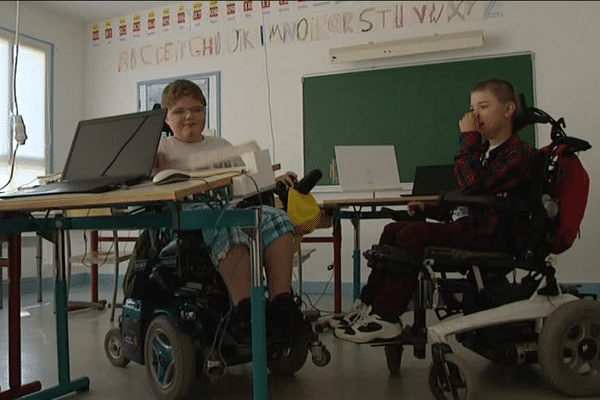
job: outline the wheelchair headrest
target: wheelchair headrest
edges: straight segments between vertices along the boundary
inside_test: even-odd
[[[572,137],[567,136],[563,129],[566,125],[564,119],[555,120],[547,113],[537,108],[527,106],[524,94],[520,94],[519,99],[519,103],[513,124],[515,132],[518,132],[525,127],[537,123],[547,124],[548,123],[552,125],[551,134],[551,138],[555,147],[563,144],[567,145],[569,153],[588,150],[591,146],[587,141]]]
[[[162,131],[168,136],[171,136],[173,133],[169,125],[165,122],[164,122]],[[152,110],[160,109],[161,108],[161,104],[159,103],[155,103],[152,108]]]
[[[529,125],[537,123],[550,123],[552,119],[549,115],[542,111],[534,107],[527,107],[526,100],[524,94],[520,94],[519,99],[519,105],[518,105],[514,120],[514,128],[516,132],[520,131],[520,130]]]

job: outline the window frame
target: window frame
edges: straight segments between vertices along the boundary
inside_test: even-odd
[[[53,173],[54,159],[54,90],[54,59],[55,47],[53,43],[20,33],[19,36],[19,45],[24,45],[45,53],[45,93],[44,106],[45,110],[44,127],[44,155],[42,160],[20,155],[17,149],[15,164],[15,172],[33,164],[37,167],[43,167],[44,174]],[[13,86],[13,62],[14,52],[15,32],[6,28],[0,27],[0,37],[9,43],[8,57],[9,63],[8,80],[9,88]],[[15,143],[13,137],[13,129],[10,125],[10,115],[12,112],[12,89],[9,89],[8,108],[9,126],[8,128],[9,136],[8,154],[0,154],[0,166],[7,167],[9,172],[11,166],[9,162],[12,154],[15,149]]]

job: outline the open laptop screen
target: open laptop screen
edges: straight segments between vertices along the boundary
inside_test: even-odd
[[[69,181],[95,178],[103,176],[112,177],[150,177],[167,109],[156,110],[81,121],[77,128],[63,172],[63,180]]]
[[[457,189],[456,179],[454,173],[454,164],[448,164],[446,165],[439,165],[419,166],[416,168],[413,186],[412,195],[417,196],[437,195],[446,192],[452,191]]]

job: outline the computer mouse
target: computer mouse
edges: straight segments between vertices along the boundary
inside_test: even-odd
[[[152,182],[156,185],[161,185],[189,180],[190,176],[189,174],[180,170],[168,169],[159,172],[153,177]]]

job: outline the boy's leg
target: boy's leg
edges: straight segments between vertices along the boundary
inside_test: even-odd
[[[293,237],[292,233],[286,233],[271,243],[264,251],[264,263],[266,271],[268,291],[270,300],[275,299],[278,295],[286,293],[291,293],[292,289],[291,286],[293,262],[294,251],[293,246]]]
[[[233,245],[230,249],[225,257],[221,261],[219,265],[219,271],[229,291],[233,305],[237,306],[240,301],[250,298],[251,290],[250,256],[248,248],[244,245]]]

